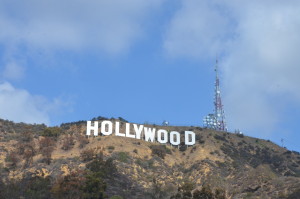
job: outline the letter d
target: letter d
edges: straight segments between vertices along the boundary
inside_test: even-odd
[[[194,145],[195,143],[195,133],[191,131],[185,131],[185,145]],[[191,135],[191,141],[189,138]]]

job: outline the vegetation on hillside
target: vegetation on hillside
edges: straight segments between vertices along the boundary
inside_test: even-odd
[[[238,198],[297,198],[299,194],[300,180],[300,153],[279,147],[272,142],[235,134],[204,129],[197,127],[165,127],[155,126],[155,128],[163,128],[175,130],[181,133],[187,130],[194,131],[196,135],[196,145],[188,147],[182,143],[178,146],[165,145],[127,138],[112,136],[86,137],[84,132],[86,127],[85,121],[81,121],[63,124],[59,127],[48,127],[44,125],[32,125],[21,123],[17,124],[6,120],[0,120],[0,198],[72,198],[79,199],[83,198],[132,199],[138,198],[153,199],[193,199],[204,198],[211,199]],[[112,119],[121,123],[121,130],[124,130],[126,120],[122,118]],[[92,120],[102,120],[107,118],[97,117]]]

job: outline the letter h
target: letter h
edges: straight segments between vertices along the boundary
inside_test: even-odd
[[[94,132],[94,136],[98,136],[98,121],[94,121],[94,126],[92,126],[92,122],[91,121],[87,121],[87,128],[86,135],[90,136],[91,134],[91,130],[95,131]]]

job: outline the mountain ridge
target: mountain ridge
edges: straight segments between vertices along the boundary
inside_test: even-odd
[[[22,184],[33,179],[38,179],[52,188],[46,189],[43,193],[23,190],[20,186],[16,195],[25,194],[24,198],[39,196],[46,198],[57,198],[64,197],[68,198],[72,191],[64,192],[61,187],[68,187],[74,191],[65,180],[70,179],[76,182],[81,175],[84,184],[75,185],[82,191],[74,198],[96,198],[100,196],[106,198],[115,196],[126,198],[195,198],[204,193],[209,194],[214,198],[297,198],[299,194],[300,180],[300,152],[290,151],[267,140],[258,139],[243,135],[190,126],[162,126],[145,124],[145,126],[181,132],[188,130],[196,132],[196,144],[189,147],[183,144],[178,147],[129,138],[114,136],[85,137],[86,121],[81,121],[62,124],[58,127],[48,127],[44,125],[31,125],[23,123],[16,123],[5,120],[0,120],[0,159],[1,181],[2,190],[6,190],[12,185],[12,181]],[[87,191],[87,179],[95,179],[103,181],[96,194],[89,195],[94,191]],[[121,125],[120,131],[124,131],[126,120],[122,118],[110,118],[113,122],[118,121]],[[2,191],[2,197],[7,199],[10,193]],[[92,120],[99,121],[108,120],[106,118],[98,117]],[[93,170],[95,162],[103,167]],[[97,173],[100,169],[102,173],[99,177]]]

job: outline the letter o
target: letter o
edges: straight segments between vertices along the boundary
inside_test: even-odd
[[[180,143],[180,134],[176,131],[171,131],[170,134],[170,143],[173,145],[179,145]],[[176,137],[176,141],[175,142],[174,135]]]
[[[162,129],[161,129],[157,131],[157,139],[159,143],[164,144],[168,142],[168,132],[166,130]],[[162,133],[163,135],[163,140],[162,137]]]
[[[104,135],[111,135],[112,133],[112,122],[110,121],[103,121],[101,124],[101,133]],[[106,125],[108,127],[106,131]]]

